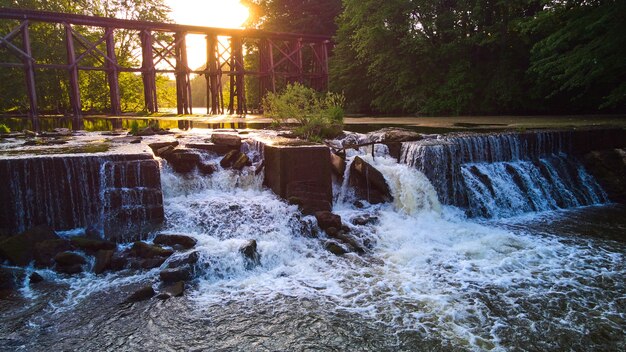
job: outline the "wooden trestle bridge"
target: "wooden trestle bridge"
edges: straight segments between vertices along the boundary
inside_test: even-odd
[[[228,29],[119,19],[27,10],[0,8],[0,19],[16,20],[16,26],[8,33],[0,33],[0,45],[12,53],[18,62],[0,62],[0,67],[23,68],[29,105],[29,116],[32,120],[34,129],[38,129],[38,119],[36,81],[38,70],[64,70],[68,73],[70,102],[75,126],[82,126],[82,109],[79,81],[79,71],[102,71],[106,73],[109,89],[111,114],[117,116],[122,113],[119,79],[120,72],[133,72],[142,76],[145,107],[151,114],[158,111],[156,80],[157,74],[171,74],[175,75],[177,108],[178,114],[192,114],[190,74],[204,75],[207,83],[207,114],[231,114],[246,115],[245,76],[258,76],[261,97],[268,91],[276,91],[278,82],[300,82],[319,90],[327,90],[330,38],[326,36],[270,32],[253,29]],[[43,62],[32,54],[29,26],[37,22],[57,24],[65,32],[66,62],[53,63]],[[119,64],[116,58],[115,32],[121,30],[130,31],[138,35],[141,44],[140,67],[126,67]],[[189,68],[186,45],[186,34],[199,34],[205,36],[207,58],[205,67],[200,71]],[[248,70],[244,64],[244,46],[256,46],[258,50],[258,70]],[[99,33],[100,38],[94,42],[77,31],[76,26],[87,27]],[[223,92],[225,79],[229,80],[229,98],[226,106]],[[85,66],[86,57],[96,58],[101,66]],[[303,64],[303,54],[308,58],[307,65]]]

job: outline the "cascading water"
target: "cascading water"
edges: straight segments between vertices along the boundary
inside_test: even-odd
[[[163,232],[180,233],[195,237],[200,260],[196,279],[190,283],[184,297],[160,301],[155,299],[130,306],[116,304],[118,287],[134,282],[157,282],[159,268],[133,276],[117,273],[101,276],[55,277],[68,288],[64,298],[41,306],[33,318],[19,313],[10,327],[0,325],[0,335],[10,336],[5,345],[30,350],[49,348],[71,349],[78,340],[83,349],[160,349],[265,350],[303,350],[390,351],[401,350],[529,350],[586,349],[623,350],[625,341],[626,247],[620,243],[589,238],[564,237],[528,230],[518,223],[515,232],[501,227],[497,220],[476,222],[463,216],[457,208],[439,204],[436,183],[428,181],[429,174],[391,160],[381,146],[372,155],[368,149],[348,153],[350,158],[357,155],[381,171],[390,188],[395,202],[355,207],[348,184],[338,187],[334,212],[341,216],[351,235],[368,244],[366,254],[337,256],[323,249],[327,236],[317,231],[313,220],[262,187],[262,174],[256,175],[252,169],[239,172],[219,168],[211,176],[175,174],[164,161],[160,164],[166,223]],[[472,167],[493,178],[515,171],[523,181],[545,193],[553,192],[551,186],[534,184],[529,169],[545,178],[554,173],[560,181],[579,179],[563,188],[578,187],[576,182],[589,183],[568,157],[542,156],[543,168],[527,160],[464,163],[458,170],[461,180]],[[250,268],[238,249],[252,238],[258,242],[259,265]],[[565,199],[592,197],[593,192],[574,193]],[[57,275],[52,272],[44,272],[47,278]],[[496,183],[493,192],[503,192]],[[544,205],[529,202],[537,209]],[[368,218],[365,224],[354,220]],[[186,253],[177,253],[169,261]]]
[[[400,161],[425,173],[436,189],[442,203],[467,208],[470,216],[491,217],[505,217],[530,212],[560,209],[605,203],[608,199],[593,177],[588,174],[577,160],[565,153],[572,150],[572,134],[565,132],[535,132],[531,133],[508,133],[492,135],[461,135],[432,140],[404,143]]]

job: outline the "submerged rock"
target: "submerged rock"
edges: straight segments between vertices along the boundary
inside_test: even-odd
[[[228,168],[232,166],[238,159],[242,153],[238,150],[233,150],[229,152],[220,160],[220,166],[224,168]]]
[[[15,277],[13,271],[13,270],[4,267],[0,267],[0,290],[11,290],[15,288]]]
[[[155,237],[153,242],[158,245],[162,245],[174,247],[174,246],[178,246],[182,248],[187,249],[193,248],[196,244],[197,240],[189,236],[177,234],[160,234]]]
[[[198,262],[199,258],[199,253],[198,251],[194,251],[190,253],[181,257],[175,258],[170,261],[167,266],[169,268],[176,268],[187,265],[190,266],[194,265]]]
[[[155,292],[151,285],[142,288],[136,291],[127,298],[126,302],[137,302],[150,299],[151,298],[155,295]]]
[[[166,258],[162,257],[157,257],[155,258],[145,259],[139,263],[139,268],[144,269],[151,269],[159,267],[166,261]]]
[[[179,173],[186,173],[190,172],[200,164],[201,160],[200,155],[196,153],[186,149],[177,149],[168,154],[165,158],[174,170]]]
[[[348,252],[342,247],[338,244],[332,241],[329,241],[325,243],[325,248],[332,253],[339,256],[344,254]]]
[[[245,153],[240,152],[237,158],[232,165],[232,169],[237,170],[242,170],[244,166],[249,166],[253,165],[249,158]]]

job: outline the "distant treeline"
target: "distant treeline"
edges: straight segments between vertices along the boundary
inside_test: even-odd
[[[605,112],[626,112],[626,0],[342,0],[256,0],[257,23],[264,29],[335,34],[335,45],[331,67],[331,82],[333,90],[344,91],[351,111],[365,112],[419,114],[554,114]]]

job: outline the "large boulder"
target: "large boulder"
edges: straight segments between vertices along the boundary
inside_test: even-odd
[[[328,241],[324,245],[327,250],[336,255],[340,256],[348,252],[343,248],[343,247],[336,243],[332,241]]]
[[[233,150],[239,150],[240,146],[219,145],[212,143],[187,143],[185,146],[192,149],[198,149],[207,152],[219,155],[224,155]]]
[[[199,260],[199,252],[197,251],[190,252],[192,253],[182,255],[177,257],[171,258],[167,266],[169,268],[176,268],[184,266],[194,266]]]
[[[0,258],[3,258],[9,261],[12,265],[24,266],[28,265],[34,258],[35,244],[49,240],[61,239],[56,234],[52,228],[47,225],[41,225],[32,228],[20,234],[8,238],[1,242],[0,243]]]
[[[184,282],[182,281],[178,281],[163,287],[163,293],[168,295],[170,297],[178,297],[183,295],[184,291]]]
[[[54,261],[59,265],[64,266],[68,266],[77,264],[82,265],[86,263],[86,261],[84,257],[79,254],[72,252],[63,252],[58,254],[54,257]]]
[[[166,147],[171,147],[172,150],[179,145],[179,141],[173,141],[169,142],[161,142],[151,143],[147,145],[152,149],[155,154],[155,155],[159,156],[160,155],[156,152],[159,150]]]
[[[167,246],[174,247],[179,247],[184,249],[188,249],[192,248],[197,244],[197,240],[189,236],[177,234],[158,234],[154,240],[154,244]]]
[[[358,156],[356,156],[351,165],[350,170],[350,185],[355,187],[357,196],[362,199],[366,200],[370,203],[375,204],[387,202],[391,202],[393,199],[390,189],[382,173]]]
[[[232,167],[239,158],[244,154],[238,150],[232,150],[226,154],[220,161],[220,165],[224,168],[228,168]]]
[[[2,267],[0,267],[0,290],[11,290],[15,288],[16,284],[15,276],[12,270],[8,268]]]

